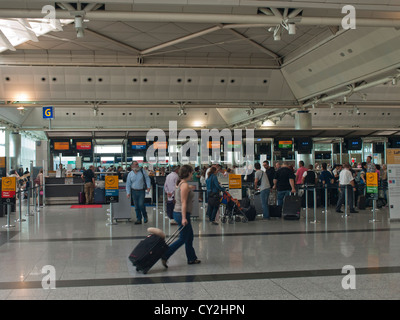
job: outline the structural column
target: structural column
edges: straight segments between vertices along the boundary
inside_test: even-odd
[[[19,132],[9,132],[9,153],[10,169],[18,170],[21,164],[21,136]]]
[[[295,130],[312,130],[312,115],[309,111],[305,110],[300,110],[302,111],[297,111],[295,115]],[[310,165],[308,164],[313,164],[313,159],[312,154],[298,154],[296,150],[296,167],[298,163],[298,162],[302,160],[306,166]]]

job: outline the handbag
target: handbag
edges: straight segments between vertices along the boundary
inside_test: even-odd
[[[277,191],[272,189],[271,188],[268,200],[268,205],[270,205],[275,206],[277,203]]]
[[[208,204],[212,206],[219,206],[221,202],[221,197],[219,193],[220,192],[209,192],[208,195]]]

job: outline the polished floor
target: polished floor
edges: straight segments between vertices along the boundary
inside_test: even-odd
[[[98,208],[71,209],[71,205],[47,206],[36,212],[30,207],[31,215],[26,217],[27,209],[24,203],[21,208],[23,222],[14,222],[19,216],[19,210],[11,216],[12,228],[0,227],[0,300],[30,299],[49,300],[77,299],[82,300],[121,299],[146,300],[152,299],[169,300],[189,299],[194,300],[342,300],[346,299],[377,300],[400,299],[400,223],[389,221],[387,207],[376,211],[376,222],[371,222],[373,215],[370,209],[345,217],[331,209],[325,214],[319,209],[314,218],[313,210],[303,211],[301,221],[286,221],[281,219],[263,220],[259,217],[253,222],[212,225],[204,219],[202,209],[198,219],[192,221],[195,235],[194,246],[197,254],[202,263],[198,265],[187,265],[183,247],[169,260],[169,269],[164,269],[159,261],[146,275],[137,272],[128,259],[128,255],[141,239],[147,236],[147,227],[156,226],[171,234],[175,229],[155,207],[148,207],[149,220],[147,224],[135,225],[131,222],[120,221],[117,225],[109,225],[108,204]],[[0,217],[0,226],[7,225],[7,217]],[[42,270],[46,266],[53,268],[53,273]],[[47,284],[54,288],[48,289]]]

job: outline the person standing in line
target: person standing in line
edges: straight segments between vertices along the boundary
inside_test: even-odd
[[[269,161],[268,160],[264,160],[266,161],[263,161],[263,166],[267,175],[269,182],[269,183],[272,188],[273,184],[273,180],[275,175],[275,169],[269,165]]]
[[[192,180],[193,172],[193,168],[189,165],[183,165],[179,171],[179,179],[177,182],[175,193],[175,198],[176,202],[173,214],[174,219],[178,224],[181,229],[180,234],[178,239],[170,245],[167,251],[161,259],[162,263],[165,268],[168,268],[167,261],[181,246],[185,244],[186,255],[188,264],[198,264],[201,262],[197,257],[193,245],[194,234],[190,219],[190,215],[193,207],[194,192],[191,186],[187,182]]]
[[[84,172],[81,177],[84,181],[84,189],[86,201],[86,205],[91,204],[94,202],[94,196],[95,180],[94,167],[95,166],[91,165],[88,170],[84,171]]]
[[[170,220],[170,224],[176,225],[177,223],[174,221],[173,216],[175,201],[174,196],[175,198],[175,190],[176,184],[179,178],[178,173],[180,169],[180,166],[173,166],[172,168],[172,172],[168,174],[165,180],[164,186],[164,190],[167,195],[167,203],[166,205],[167,215],[171,221]]]
[[[296,178],[295,181],[296,189],[297,193],[299,191],[299,187],[303,184],[303,177],[305,172],[307,172],[307,168],[304,165],[304,161],[300,160],[298,164],[299,164],[299,168],[297,170],[295,174]]]
[[[131,165],[132,170],[128,175],[126,185],[127,198],[131,197],[131,201],[134,203],[137,220],[135,224],[142,224],[142,216],[144,219],[144,223],[148,223],[148,218],[145,206],[144,204],[146,191],[146,189],[148,193],[150,190],[151,182],[149,177],[145,171],[139,167],[138,161],[133,161]]]
[[[339,186],[341,191],[340,194],[339,199],[336,206],[336,212],[340,213],[344,213],[341,211],[341,207],[345,202],[345,192],[347,192],[348,204],[350,207],[350,213],[357,213],[359,212],[354,209],[353,192],[357,190],[356,189],[354,178],[350,170],[350,165],[346,162],[343,167],[343,171],[342,169],[339,176]]]
[[[217,168],[213,166],[208,173],[208,176],[206,181],[208,198],[207,215],[209,217],[211,224],[218,225],[218,224],[215,220],[218,211],[220,206],[220,197],[219,192],[225,190],[219,183],[217,176]]]
[[[288,168],[288,163],[284,162],[281,167],[276,173],[273,181],[274,183],[273,189],[278,191],[277,197],[278,205],[282,207],[283,203],[284,197],[290,195],[291,192],[296,194],[295,185],[295,176],[292,170]]]
[[[368,173],[372,172],[376,172],[376,167],[374,163],[372,162],[372,158],[371,156],[367,156],[367,160],[366,163],[367,167],[367,171]]]
[[[255,163],[254,167],[256,169],[254,185],[255,185],[255,190],[259,188],[261,201],[263,212],[263,219],[268,220],[270,219],[269,212],[268,200],[270,192],[270,188],[271,188],[267,173],[267,172],[262,172],[260,163]]]

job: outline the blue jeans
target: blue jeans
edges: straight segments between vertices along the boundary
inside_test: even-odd
[[[263,212],[263,217],[264,219],[268,219],[269,217],[269,213],[268,200],[270,192],[270,191],[269,187],[268,189],[265,189],[260,192],[261,201]]]
[[[197,259],[193,246],[193,242],[194,236],[192,227],[190,219],[190,213],[187,213],[186,216],[188,223],[181,231],[178,239],[170,245],[168,250],[162,258],[168,260],[181,246],[185,244],[186,253],[188,263]],[[182,225],[182,216],[181,212],[175,212],[174,210],[173,215],[174,220],[177,222],[179,227],[183,226]]]
[[[283,206],[283,201],[285,196],[289,196],[291,192],[290,190],[285,190],[283,191],[278,191],[277,196],[277,201],[279,206]]]
[[[137,220],[140,221],[142,220],[142,215],[146,221],[148,219],[146,209],[144,204],[145,196],[145,190],[133,190],[132,188],[131,193],[131,195],[135,208]]]
[[[213,206],[209,204],[208,203],[207,211],[206,215],[208,216],[211,222],[214,221],[215,221],[216,215],[219,209],[219,206]]]

